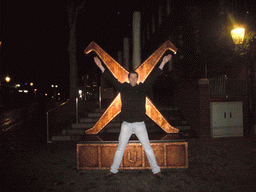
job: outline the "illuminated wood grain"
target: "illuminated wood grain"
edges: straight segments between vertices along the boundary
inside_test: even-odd
[[[121,83],[128,82],[128,76],[129,72],[124,68],[110,56],[101,48],[94,42],[91,42],[88,47],[84,51],[86,55],[92,51],[96,52],[96,53],[105,64],[110,71]],[[140,82],[144,82],[145,80],[151,72],[165,52],[168,50],[170,50],[176,53],[178,49],[169,41],[167,41],[157,50],[142,64],[135,70],[139,75],[138,83]],[[114,118],[121,112],[121,98],[119,93],[114,100],[106,110],[100,118],[93,127],[85,132],[87,134],[97,134]],[[172,126],[168,122],[149,99],[150,98],[146,97],[146,114],[166,132],[169,133],[177,133],[180,131]]]

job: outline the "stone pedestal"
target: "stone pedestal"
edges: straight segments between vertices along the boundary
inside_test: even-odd
[[[98,137],[99,141],[95,141],[97,137],[93,139],[85,141],[81,141],[77,146],[77,169],[109,169],[113,162],[114,156],[118,145],[118,141],[104,141]],[[171,135],[166,135],[160,140],[151,140],[151,146],[154,151],[158,165],[162,168],[188,168],[188,144],[186,141],[177,139],[171,139],[176,136],[169,134]],[[140,142],[132,139],[129,142],[125,150],[123,158],[119,169],[151,169],[146,155]]]

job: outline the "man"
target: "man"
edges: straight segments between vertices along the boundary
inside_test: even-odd
[[[108,178],[118,173],[118,169],[120,165],[126,146],[133,132],[137,136],[143,147],[146,154],[153,173],[157,178],[162,178],[163,176],[161,173],[160,167],[157,164],[154,153],[151,147],[146,128],[144,121],[146,116],[145,102],[146,100],[146,92],[151,86],[162,71],[163,68],[166,63],[171,60],[172,56],[171,54],[164,57],[159,67],[153,71],[145,81],[144,83],[137,84],[138,78],[138,74],[134,71],[130,72],[128,76],[129,83],[121,83],[111,74],[109,70],[105,69],[98,57],[94,57],[95,62],[105,76],[116,88],[121,94],[121,100],[122,104],[121,111],[121,118],[123,122],[121,126],[121,129],[119,137],[119,144],[117,150],[115,154],[113,163],[110,169],[110,172],[105,176]]]

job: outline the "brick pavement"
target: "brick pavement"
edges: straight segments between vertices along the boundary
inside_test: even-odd
[[[50,191],[84,191],[95,192],[100,191],[104,192],[125,191],[148,192],[155,191],[250,191],[255,191],[256,187],[256,142],[255,138],[249,138],[237,137],[239,138],[201,139],[189,139],[189,169],[166,169],[162,170],[164,177],[161,181],[154,177],[150,170],[123,170],[117,175],[109,179],[103,179],[108,170],[76,170],[76,143],[68,142],[55,142],[51,144],[43,145],[34,144],[34,145],[21,146],[13,149],[8,148],[2,150],[1,163],[1,191],[41,191],[45,192]]]

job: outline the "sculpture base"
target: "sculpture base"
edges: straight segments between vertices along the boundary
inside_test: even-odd
[[[117,151],[118,141],[103,141],[101,138],[101,141],[95,141],[95,136],[87,137],[88,140],[82,141],[77,144],[77,169],[109,169],[113,162],[115,152]],[[174,139],[169,139],[177,137],[177,134],[168,134],[160,140],[151,140],[151,146],[154,151],[158,165],[162,168],[188,168],[188,143],[185,141]],[[134,134],[126,147],[122,161],[119,169],[151,169],[145,153],[141,144],[138,140],[134,140]]]

